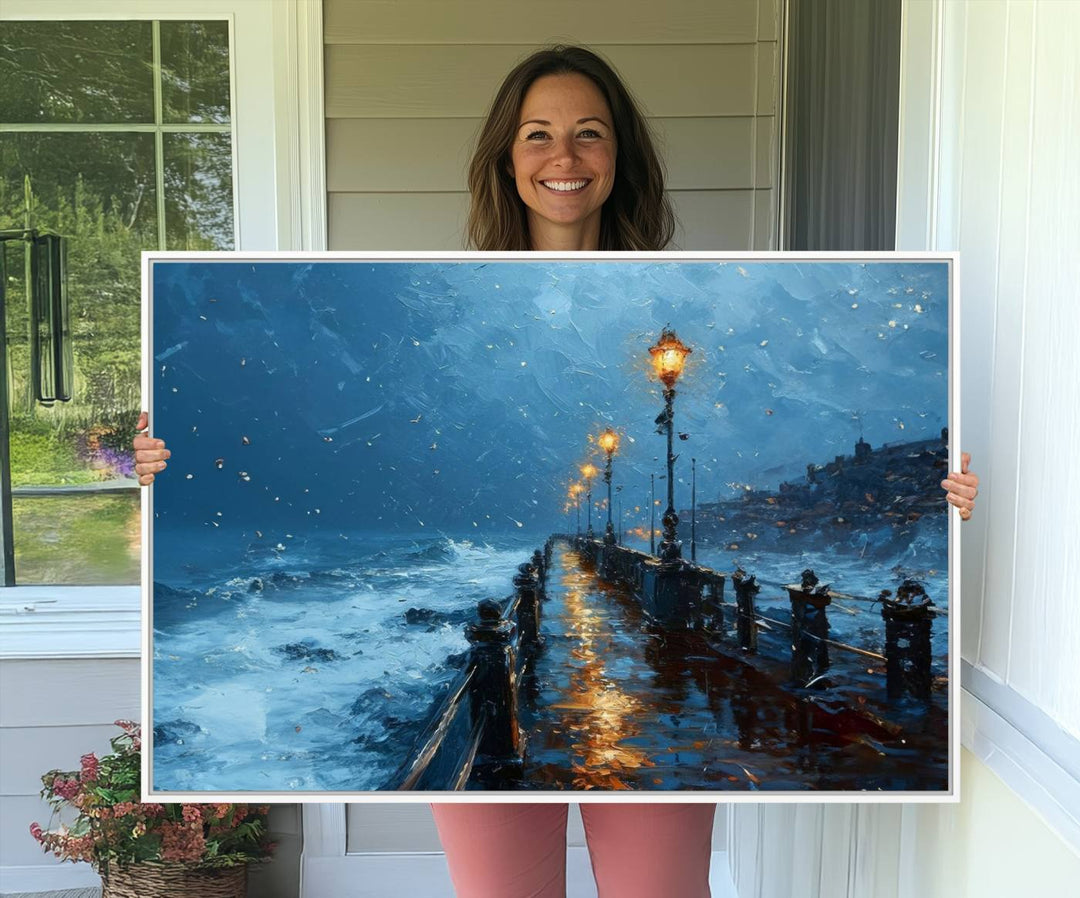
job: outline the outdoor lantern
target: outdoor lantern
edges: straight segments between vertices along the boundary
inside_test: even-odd
[[[673,330],[664,328],[656,344],[649,349],[654,369],[659,379],[670,389],[683,371],[686,356],[693,351],[681,342]]]
[[[597,476],[598,470],[595,466],[590,463],[587,463],[581,466],[580,471],[583,477],[588,481],[590,481]]]

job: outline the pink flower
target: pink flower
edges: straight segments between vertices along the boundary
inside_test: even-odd
[[[161,856],[163,861],[194,862],[200,860],[205,847],[205,839],[201,827],[185,823],[171,822],[164,822],[161,827]]]
[[[36,841],[41,842],[43,841],[43,831],[41,826],[37,822],[33,822],[30,826],[30,832],[32,836]]]
[[[184,821],[191,823],[200,823],[202,820],[202,812],[198,805],[183,805],[182,810],[182,816]]]
[[[65,779],[61,777],[57,777],[52,784],[53,791],[62,798],[66,800],[71,800],[79,791],[79,782],[73,779]]]
[[[92,782],[97,780],[99,771],[99,762],[94,753],[89,753],[81,756],[81,780],[85,782]]]

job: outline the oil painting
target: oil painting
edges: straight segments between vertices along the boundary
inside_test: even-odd
[[[702,791],[785,800],[865,793],[945,797],[953,787],[950,517],[940,484],[950,469],[951,322],[955,308],[954,257],[639,254],[611,257],[462,254],[157,254],[143,259],[151,433],[167,440],[172,459],[147,498],[151,582],[147,601],[152,795],[198,792],[346,796],[485,790],[493,794]]]

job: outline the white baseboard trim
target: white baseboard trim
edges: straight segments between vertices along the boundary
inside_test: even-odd
[[[342,857],[314,857],[303,860],[301,898],[384,898],[388,895],[406,894],[415,898],[455,898],[444,855],[440,853],[393,853],[353,855]],[[567,853],[567,898],[598,898],[587,850],[579,846],[569,846]],[[710,876],[712,898],[738,898],[730,875],[726,850],[712,853]]]

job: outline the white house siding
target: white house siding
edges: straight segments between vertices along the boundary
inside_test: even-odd
[[[776,118],[779,101],[779,0],[738,0],[722,3],[688,0],[659,4],[637,0],[580,3],[560,0],[539,6],[524,1],[447,3],[436,0],[327,0],[324,6],[328,220],[330,249],[455,250],[463,248],[467,206],[466,169],[476,134],[498,83],[515,63],[539,46],[560,42],[589,44],[613,62],[647,111],[668,168],[668,186],[680,221],[675,243],[682,249],[768,249],[776,247]]]
[[[51,769],[78,769],[80,756],[88,752],[108,753],[109,739],[121,732],[111,724],[117,719],[139,719],[139,659],[125,656],[120,658],[0,659],[0,802],[0,866],[4,881],[0,886],[2,893],[26,890],[35,881],[33,872],[19,868],[44,867],[53,863],[28,833],[32,821],[47,825],[52,810],[39,798],[40,775]],[[66,864],[59,875],[70,885],[98,882],[88,866]]]

